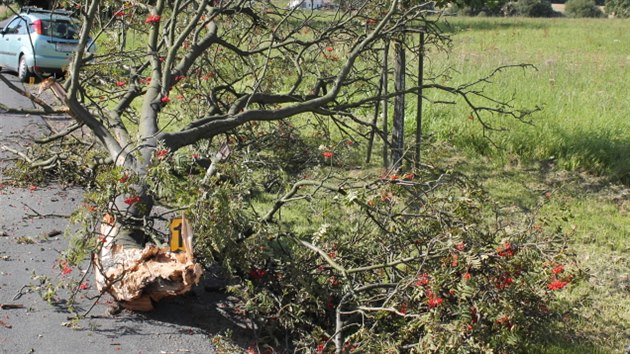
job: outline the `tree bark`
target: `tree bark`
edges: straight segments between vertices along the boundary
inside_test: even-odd
[[[387,109],[387,98],[382,98],[384,99],[375,101],[374,110],[375,108],[372,124],[372,131],[371,129],[368,145],[368,150],[366,159],[366,163],[370,162],[373,149],[374,136],[377,129],[377,125],[380,107],[382,104],[383,108],[383,116],[384,122],[383,126],[384,144],[384,163],[387,168],[387,161],[387,117],[386,113]],[[387,93],[387,76],[388,64],[389,42],[385,41],[383,52],[383,56],[381,76],[379,81],[378,96],[376,97],[384,97]]]
[[[388,92],[388,86],[389,56],[389,47],[390,43],[387,39],[384,51],[383,64],[382,78],[384,83],[382,95],[384,97],[382,101],[383,133],[383,166],[388,169],[389,165],[389,155],[388,148],[389,150],[388,129],[388,113],[389,99],[387,98]]]
[[[402,92],[405,90],[405,59],[404,36],[401,34],[401,38],[397,39],[394,44],[395,58],[395,64],[394,73],[395,77],[394,81],[395,91],[397,94],[394,101],[394,111],[392,137],[392,160],[389,167],[393,170],[400,169],[403,156],[404,144],[405,97]]]
[[[422,114],[423,84],[424,58],[424,49],[425,35],[424,31],[420,33],[418,59],[418,84],[417,103],[416,126],[415,166],[416,169],[420,167],[421,159],[421,152],[420,152],[422,140]]]

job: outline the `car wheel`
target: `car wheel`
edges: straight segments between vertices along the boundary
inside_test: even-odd
[[[18,78],[19,78],[21,82],[28,82],[29,79],[31,75],[29,71],[27,66],[25,57],[21,56],[19,61],[18,70]]]

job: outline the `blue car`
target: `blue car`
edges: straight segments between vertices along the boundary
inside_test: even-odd
[[[25,7],[20,14],[11,18],[6,26],[0,30],[0,68],[6,68],[17,72],[20,80],[25,83],[35,74],[63,74],[66,70],[79,41],[80,22],[72,17],[70,12],[62,10],[45,10],[37,8]],[[91,39],[88,44],[87,51],[93,53],[96,47]]]

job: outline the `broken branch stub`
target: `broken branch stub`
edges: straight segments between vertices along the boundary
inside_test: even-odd
[[[97,287],[99,291],[108,293],[125,308],[136,311],[153,311],[153,303],[165,298],[184,294],[191,290],[199,281],[203,272],[201,266],[193,261],[192,240],[193,236],[189,222],[183,217],[186,227],[182,227],[182,235],[184,242],[185,252],[174,253],[170,251],[169,247],[158,247],[154,245],[147,245],[143,249],[128,247],[116,243],[116,237],[120,232],[120,225],[111,217],[106,217],[100,228],[100,238],[103,243],[99,256],[94,257]]]

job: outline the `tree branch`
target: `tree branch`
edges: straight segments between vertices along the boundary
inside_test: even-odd
[[[41,138],[36,139],[34,140],[36,143],[43,144],[62,138],[70,134],[83,126],[83,122],[75,122],[75,123],[68,127],[63,131],[52,135]]]
[[[0,80],[2,80],[5,85],[14,91],[25,97],[26,97],[35,103],[43,108],[45,113],[58,113],[59,111],[53,108],[49,105],[39,98],[33,95],[29,92],[22,89],[16,86],[2,75],[0,75]]]
[[[228,131],[238,126],[250,121],[268,121],[284,119],[298,114],[313,111],[333,101],[339,94],[341,89],[354,66],[355,61],[367,46],[375,40],[387,21],[393,14],[396,10],[397,1],[394,1],[389,11],[384,17],[383,22],[379,23],[373,31],[363,39],[357,42],[349,54],[347,59],[336,77],[332,87],[329,92],[325,95],[286,107],[274,110],[254,110],[246,111],[236,114],[213,117],[214,119],[194,128],[171,133],[162,133],[158,134],[157,139],[164,141],[165,145],[174,150],[190,144],[203,138],[209,138]]]

